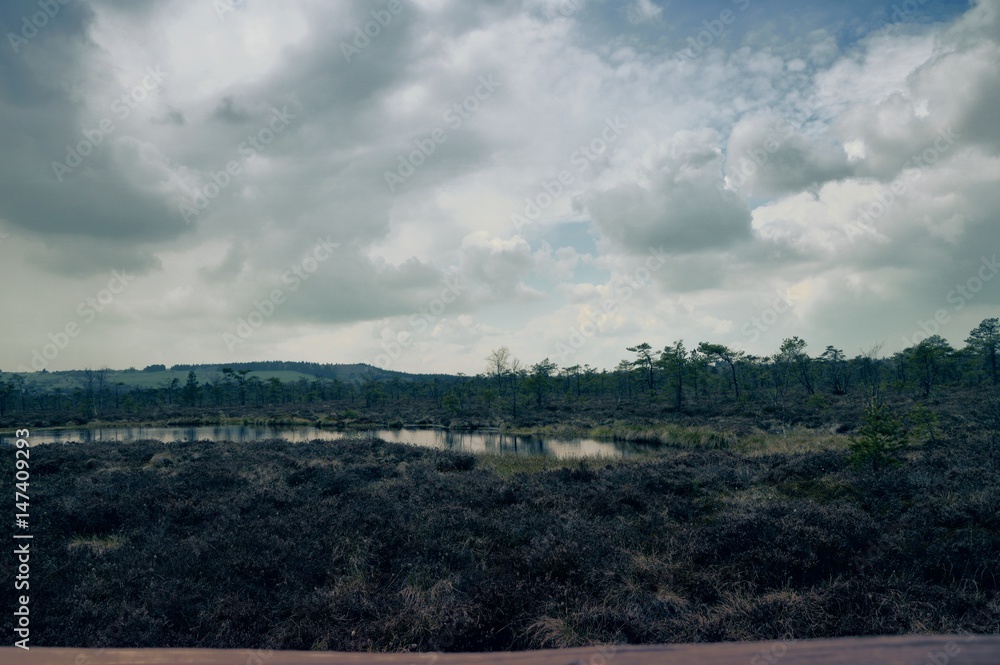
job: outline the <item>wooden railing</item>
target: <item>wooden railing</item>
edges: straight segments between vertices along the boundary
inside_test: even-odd
[[[161,665],[169,664],[204,665],[617,665],[1000,665],[1000,635],[956,636],[910,636],[651,646],[612,646],[572,649],[522,652],[449,654],[410,653],[404,654],[188,649],[114,649],[32,648],[28,651],[11,647],[0,648],[0,663],[7,665]]]

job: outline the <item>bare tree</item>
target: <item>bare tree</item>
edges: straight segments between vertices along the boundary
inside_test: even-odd
[[[362,377],[362,383],[361,385],[365,401],[366,408],[371,409],[385,395],[379,378],[374,369],[375,368],[367,368]]]
[[[512,358],[510,362],[510,369],[508,377],[509,390],[511,398],[512,410],[512,417],[517,418],[517,403],[519,384],[527,373],[527,370],[524,364],[516,358]]]
[[[616,389],[617,387],[616,402],[616,406],[621,404],[626,399],[631,400],[632,395],[631,384],[633,365],[631,361],[623,360],[616,366],[614,375],[617,377]]]
[[[886,340],[884,340],[875,344],[866,350],[863,349],[859,357],[860,375],[860,380],[865,389],[865,393],[866,402],[878,399],[881,385],[881,369],[879,356]]]
[[[502,396],[505,378],[510,370],[510,365],[511,355],[508,347],[504,346],[493,350],[487,358],[487,375],[493,378],[496,383],[498,395]]]
[[[96,400],[97,400],[96,407],[99,413],[103,412],[105,394],[107,390],[108,376],[111,371],[106,365],[95,372]]]
[[[97,400],[95,395],[96,381],[96,372],[89,368],[84,369],[84,381],[86,402],[86,406],[90,412],[91,417],[96,418],[98,414]]]

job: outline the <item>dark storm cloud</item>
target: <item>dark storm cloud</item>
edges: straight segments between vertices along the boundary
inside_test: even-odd
[[[403,2],[389,15],[389,1],[245,3],[220,15],[211,2],[75,0],[62,7],[25,43],[0,47],[0,252],[0,277],[24,286],[6,291],[0,315],[7,318],[45,302],[44,314],[18,330],[2,363],[18,362],[34,346],[115,268],[139,275],[128,291],[63,361],[67,366],[141,364],[139,339],[151,339],[178,363],[219,358],[222,335],[278,287],[288,296],[234,358],[285,357],[351,361],[370,357],[454,279],[463,280],[462,294],[414,346],[425,353],[393,362],[465,371],[493,345],[520,345],[524,355],[543,357],[650,255],[661,249],[669,259],[587,348],[589,362],[614,364],[626,342],[662,334],[728,341],[780,292],[800,294],[782,323],[803,334],[820,332],[842,346],[868,340],[867,319],[891,301],[915,320],[962,277],[946,266],[972,266],[997,239],[998,6],[986,0],[962,17],[935,0],[893,30],[878,30],[862,0],[839,5],[756,0],[696,58],[677,59],[677,49],[720,13],[699,3],[587,2],[563,15],[556,0]],[[621,111],[631,118],[621,136],[577,169],[572,156]],[[288,280],[320,238],[339,246],[295,291]],[[2,3],[0,29],[17,34],[38,0]],[[139,101],[129,97],[151,69],[164,75]],[[528,200],[542,208],[527,228],[511,224]],[[983,291],[960,315],[975,316],[996,299]],[[207,204],[186,220],[178,206],[197,195]],[[566,224],[588,230],[586,239],[549,232]],[[878,211],[868,229],[856,229],[859,211]],[[484,76],[500,83],[489,95],[475,96]],[[933,148],[943,132],[956,136],[946,149]],[[912,159],[939,150],[917,170]],[[564,168],[572,176],[556,189],[553,184]],[[783,118],[793,129],[772,137]]]

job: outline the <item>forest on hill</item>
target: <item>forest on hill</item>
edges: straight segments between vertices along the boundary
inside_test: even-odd
[[[763,410],[777,418],[794,418],[805,411],[817,413],[846,400],[859,407],[872,398],[925,399],[941,391],[997,386],[1000,381],[1000,319],[988,318],[969,333],[965,346],[957,349],[937,334],[889,356],[882,356],[880,344],[852,356],[832,346],[812,355],[805,340],[788,337],[771,356],[755,356],[722,344],[703,342],[689,348],[680,340],[658,349],[645,341],[625,349],[629,355],[609,370],[578,364],[561,367],[547,358],[530,364],[521,361],[506,347],[494,349],[475,375],[417,375],[386,371],[369,365],[323,365],[315,363],[273,362],[196,365],[150,366],[142,370],[90,369],[60,373],[60,383],[45,382],[40,374],[0,374],[0,426],[11,426],[27,417],[36,425],[105,420],[151,419],[218,409],[247,413],[263,409],[273,414],[332,402],[371,412],[423,410],[434,424],[529,424],[549,421],[561,410],[595,409],[601,412],[728,413],[735,409]]]

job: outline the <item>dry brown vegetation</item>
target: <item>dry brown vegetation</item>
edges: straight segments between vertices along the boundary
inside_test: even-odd
[[[659,453],[642,460],[566,462],[542,458],[480,457],[378,442],[292,443],[77,444],[32,448],[32,490],[35,531],[32,586],[39,646],[216,647],[399,651],[414,650],[483,651],[616,643],[658,643],[942,632],[996,633],[1000,627],[997,572],[1000,568],[1000,459],[995,432],[981,418],[950,418],[933,441],[915,438],[903,466],[878,471],[852,467],[829,427],[713,434],[700,425],[685,425]],[[5,567],[0,584],[13,583]]]

